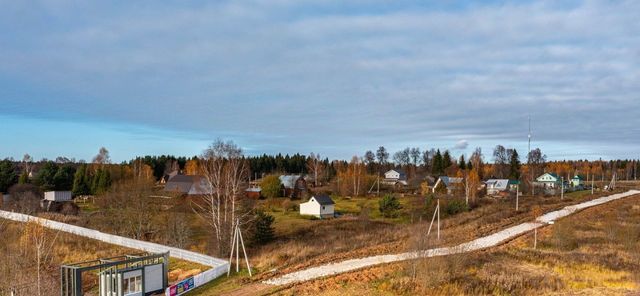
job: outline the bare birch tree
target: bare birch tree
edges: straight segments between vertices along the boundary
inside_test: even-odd
[[[314,186],[318,187],[318,180],[319,176],[321,176],[324,170],[324,166],[320,156],[319,154],[314,154],[313,152],[309,154],[309,158],[307,164],[308,171],[313,175],[314,179]]]
[[[224,256],[230,247],[228,243],[235,225],[235,221],[239,220],[242,225],[250,220],[251,208],[242,203],[242,193],[248,177],[248,166],[243,156],[242,149],[232,142],[225,142],[217,140],[207,148],[200,159],[200,167],[203,173],[203,200],[193,202],[193,209],[213,230],[216,247],[219,256]]]

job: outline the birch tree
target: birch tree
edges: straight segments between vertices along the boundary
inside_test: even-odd
[[[307,163],[307,167],[308,171],[314,178],[314,186],[318,187],[318,179],[323,173],[324,169],[324,165],[319,154],[315,154],[312,152],[309,156]]]
[[[194,211],[212,228],[218,255],[222,256],[226,254],[230,247],[228,244],[237,219],[242,225],[250,219],[251,208],[242,203],[242,193],[248,177],[248,167],[241,148],[232,142],[225,142],[217,140],[202,153],[199,166],[203,173],[202,188],[204,192],[202,200],[192,202]]]

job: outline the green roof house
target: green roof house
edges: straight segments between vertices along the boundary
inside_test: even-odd
[[[576,175],[571,179],[571,185],[572,187],[576,187],[583,186],[584,184],[584,178],[582,176]]]

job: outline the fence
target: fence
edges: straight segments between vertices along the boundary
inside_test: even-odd
[[[213,268],[194,276],[195,283],[195,287],[201,286],[224,274],[228,270],[229,262],[210,256],[190,251],[149,242],[123,237],[102,232],[95,230],[77,226],[55,221],[18,213],[4,211],[0,210],[0,218],[21,222],[35,221],[48,228],[101,241],[112,244],[148,252],[159,253],[169,252],[171,257],[180,259],[212,267]]]

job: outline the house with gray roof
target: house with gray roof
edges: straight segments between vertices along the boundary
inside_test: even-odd
[[[164,191],[169,192],[177,193],[185,195],[200,195],[211,194],[213,191],[211,184],[207,181],[205,177],[200,175],[175,175],[168,180],[165,184]]]
[[[300,204],[300,215],[308,215],[315,216],[319,218],[330,218],[334,217],[335,213],[335,204],[333,200],[327,195],[315,195],[310,198],[309,201]]]

